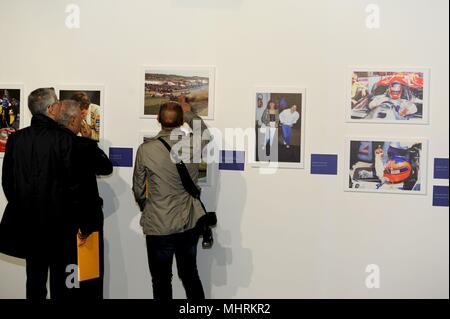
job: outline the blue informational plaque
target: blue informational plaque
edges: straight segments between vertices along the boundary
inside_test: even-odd
[[[222,150],[220,154],[220,157],[219,170],[227,170],[244,171],[245,165],[245,152],[243,151],[226,150]]]
[[[449,207],[449,186],[433,186],[433,206]]]
[[[337,175],[337,164],[338,156],[335,154],[311,154],[311,174],[333,175]]]
[[[120,167],[132,167],[133,165],[133,150],[132,148],[128,148],[110,147],[109,150],[109,157],[113,165],[113,166]]]
[[[449,159],[447,158],[435,158],[434,161],[434,179],[449,179]]]

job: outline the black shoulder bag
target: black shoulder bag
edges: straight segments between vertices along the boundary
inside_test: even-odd
[[[176,167],[181,180],[183,186],[188,193],[193,197],[199,201],[206,214],[197,221],[196,228],[199,230],[203,237],[202,244],[202,248],[211,248],[213,244],[213,237],[212,232],[210,227],[217,225],[217,218],[215,212],[207,212],[206,208],[200,198],[201,192],[193,181],[186,166],[182,160],[176,162]],[[165,140],[158,136],[158,139],[165,147],[178,161],[178,157],[172,152],[172,148]]]

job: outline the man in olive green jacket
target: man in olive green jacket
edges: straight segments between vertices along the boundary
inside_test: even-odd
[[[189,194],[183,186],[174,161],[166,148],[157,138],[161,137],[175,149],[183,148],[182,158],[186,165],[193,181],[197,184],[199,163],[193,163],[194,154],[192,137],[185,136],[180,141],[174,137],[181,136],[185,134],[180,128],[183,124],[183,110],[178,103],[170,102],[161,106],[158,119],[162,127],[161,132],[154,138],[140,145],[136,157],[133,179],[133,193],[142,213],[140,222],[146,237],[148,259],[153,286],[153,295],[155,299],[172,299],[172,266],[174,254],[177,259],[178,274],[185,287],[187,298],[197,300],[205,298],[196,263],[197,245],[199,238],[199,232],[195,227],[197,222],[205,213],[200,202]]]

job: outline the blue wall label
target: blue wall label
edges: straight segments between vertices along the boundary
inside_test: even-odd
[[[337,164],[338,156],[335,154],[311,154],[311,174],[333,175],[337,175]]]
[[[220,157],[219,170],[228,170],[243,171],[245,167],[245,152],[243,151],[226,150],[222,150],[220,154]]]
[[[109,157],[113,165],[113,166],[120,167],[132,167],[133,165],[133,150],[132,148],[128,148],[110,147],[109,150]]]

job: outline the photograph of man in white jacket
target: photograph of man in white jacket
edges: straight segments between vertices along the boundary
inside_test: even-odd
[[[285,148],[290,148],[291,140],[292,126],[296,124],[300,117],[299,113],[297,111],[297,106],[293,104],[290,108],[286,109],[280,113],[279,117],[282,128],[283,136],[283,144],[287,147]]]

